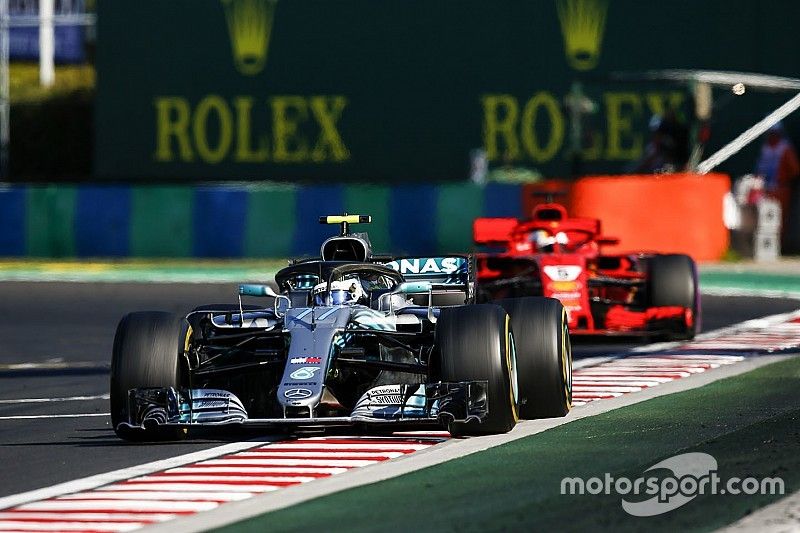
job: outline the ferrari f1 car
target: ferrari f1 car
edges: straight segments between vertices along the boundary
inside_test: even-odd
[[[694,260],[687,255],[638,252],[612,254],[603,252],[603,246],[618,244],[618,239],[602,236],[600,220],[590,218],[570,218],[564,206],[551,201],[534,207],[531,219],[522,221],[515,218],[478,218],[473,223],[473,240],[484,252],[477,254],[477,301],[490,301],[512,297],[541,296],[556,298],[565,305],[571,334],[641,335],[675,339],[692,339],[699,328],[699,311],[700,305],[697,270]]]
[[[322,218],[321,222],[342,224],[341,234],[324,241],[319,258],[294,261],[275,275],[278,293],[268,285],[240,284],[238,301],[230,305],[200,306],[184,317],[162,312],[136,312],[126,315],[118,325],[113,348],[110,395],[112,423],[117,435],[126,440],[165,440],[183,438],[193,427],[234,425],[283,430],[366,425],[374,429],[444,427],[457,436],[511,431],[520,418],[560,417],[571,408],[572,355],[565,311],[560,301],[549,298],[504,299],[491,304],[474,304],[474,261],[468,256],[404,258],[374,256],[366,233],[349,233],[349,224],[369,221],[369,217],[349,215]],[[261,297],[266,305],[245,304],[241,297]]]

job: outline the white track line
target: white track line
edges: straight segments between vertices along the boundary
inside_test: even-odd
[[[113,500],[117,499],[128,500],[139,500],[180,501],[184,500],[197,501],[236,501],[248,498],[254,493],[264,490],[252,491],[198,491],[195,487],[194,491],[183,490],[175,491],[169,489],[163,490],[156,488],[152,490],[143,490],[140,486],[139,490],[104,490],[92,491],[62,496],[57,500]]]
[[[58,414],[36,415],[24,415],[4,416],[0,416],[0,420],[22,420],[43,419],[66,418],[102,417],[110,417],[110,413],[78,413],[76,414]]]
[[[300,483],[312,481],[319,478],[315,476],[298,476],[260,475],[236,475],[240,472],[231,471],[230,474],[216,475],[204,475],[198,472],[197,469],[192,469],[192,474],[180,475],[172,475],[156,474],[149,476],[130,479],[129,483],[137,483],[144,487],[151,483],[176,482],[235,482],[254,481],[270,483]],[[339,472],[331,472],[334,474]]]
[[[88,524],[84,522],[71,522],[67,520],[52,523],[42,522],[12,521],[0,521],[0,530],[4,532],[21,531],[29,531],[33,532],[48,531],[58,532],[102,531],[114,532],[121,531],[132,531],[138,529],[147,525],[147,523],[140,523],[130,522],[126,523],[114,522],[102,523],[104,522],[92,522]]]
[[[91,512],[79,512],[68,514],[69,521],[78,522],[88,521],[129,522],[146,522],[167,521],[175,518],[179,515],[172,513],[113,513]],[[36,520],[51,521],[59,519],[66,519],[68,516],[60,512],[34,511],[9,511],[5,512],[0,512],[0,520]]]
[[[358,460],[313,458],[309,459],[276,458],[272,459],[246,458],[229,457],[221,459],[215,459],[202,462],[200,466],[206,465],[236,467],[239,465],[246,466],[303,466],[326,467],[361,467],[376,463],[381,461],[375,460]]]
[[[136,501],[97,500],[77,501],[52,499],[28,503],[19,508],[23,510],[35,511],[48,510],[65,512],[74,511],[107,511],[112,512],[116,510],[131,511],[142,511],[162,513],[177,512],[196,512],[205,511],[216,508],[219,504],[215,502],[181,501],[146,501],[142,500]]]
[[[82,401],[105,400],[110,400],[110,394],[101,394],[103,395],[85,396],[62,397],[58,398],[36,398],[14,399],[0,399],[0,404],[21,404],[42,403],[59,402]]]
[[[416,444],[399,442],[395,443],[390,441],[383,443],[342,443],[308,442],[305,438],[306,442],[282,442],[238,454],[236,455],[247,455],[255,453],[262,449],[270,452],[287,448],[293,450],[311,449],[318,451],[353,450],[367,451],[376,450],[382,452],[389,451],[410,452],[429,448],[429,444]]]

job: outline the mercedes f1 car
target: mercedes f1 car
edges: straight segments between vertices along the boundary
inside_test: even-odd
[[[136,312],[126,315],[118,325],[113,348],[110,395],[112,423],[116,434],[126,440],[166,440],[182,438],[194,427],[230,425],[285,430],[361,425],[382,429],[445,427],[456,436],[510,431],[520,418],[563,417],[571,407],[572,356],[565,311],[558,299],[532,297],[500,300],[491,304],[474,304],[474,261],[468,256],[404,258],[374,256],[366,233],[349,233],[349,224],[369,221],[369,216],[347,215],[321,218],[321,222],[341,224],[341,233],[323,242],[319,258],[293,261],[274,276],[279,292],[267,285],[240,284],[238,301],[229,305],[200,306],[184,317],[162,312]],[[242,297],[263,298],[264,305],[243,304]]]
[[[590,218],[570,218],[564,206],[550,201],[535,207],[530,220],[519,220],[515,218],[478,218],[473,223],[473,240],[483,251],[477,254],[477,301],[490,301],[512,297],[541,296],[556,298],[566,307],[571,334],[639,335],[675,339],[692,339],[699,328],[700,310],[697,269],[694,260],[686,255],[639,252],[627,253],[604,253],[603,246],[618,244],[618,239],[602,236],[600,220]]]

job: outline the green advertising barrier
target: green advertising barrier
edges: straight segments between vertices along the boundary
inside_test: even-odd
[[[800,17],[796,0],[731,0],[642,2],[635,0],[272,0],[108,0],[99,2],[98,21],[95,174],[100,179],[387,181],[463,180],[469,173],[472,150],[483,149],[492,165],[504,163],[538,170],[544,177],[623,172],[642,156],[648,137],[648,119],[673,107],[686,117],[694,110],[687,84],[611,82],[608,74],[668,68],[733,70],[792,76],[800,72],[800,58],[793,40]],[[729,95],[720,98],[708,152],[720,147],[789,96],[759,96],[750,90],[733,104]],[[581,132],[572,128],[570,97],[577,81],[593,104],[586,107]],[[734,174],[752,169],[755,146],[732,158],[723,170]]]

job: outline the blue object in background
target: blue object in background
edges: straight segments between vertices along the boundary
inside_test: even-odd
[[[21,188],[4,189],[0,188],[0,233],[0,255],[9,256],[25,256],[25,189]]]
[[[114,186],[84,186],[77,189],[75,216],[75,247],[77,255],[81,257],[124,257],[129,255],[131,199],[130,187]]]
[[[437,253],[437,196],[440,191],[436,186],[415,185],[417,186],[400,186],[392,188],[390,199],[390,209],[389,213],[390,221],[389,232],[392,245],[392,253],[418,256],[431,255]]]
[[[484,217],[511,217],[522,218],[522,204],[521,200],[522,186],[490,183],[485,186],[484,193]]]
[[[296,228],[292,251],[295,256],[319,255],[322,242],[332,236],[338,234],[340,227],[336,225],[319,224],[319,216],[340,215],[344,213],[344,186],[310,186],[297,189],[295,210],[296,216]],[[368,227],[353,225],[350,231],[368,231]]]
[[[55,43],[54,58],[57,63],[81,63],[85,62],[84,37],[84,31],[82,27],[77,25],[69,26],[55,26],[54,31]],[[39,27],[12,27],[9,31],[9,51],[11,60],[18,60],[39,61]],[[13,25],[13,15],[11,19]]]
[[[246,190],[217,187],[202,187],[195,189],[192,214],[193,227],[192,236],[192,254],[196,257],[221,257],[234,258],[243,256],[247,201],[247,194]]]

